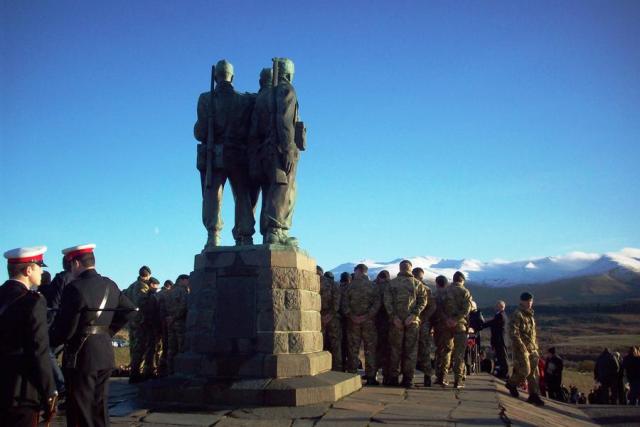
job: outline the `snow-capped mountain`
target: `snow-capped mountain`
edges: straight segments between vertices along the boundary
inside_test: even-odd
[[[478,285],[483,285],[493,287],[504,287],[525,284],[546,283],[571,278],[604,274],[611,274],[623,280],[640,276],[640,249],[634,248],[625,248],[618,252],[601,254],[578,252],[572,252],[565,255],[530,259],[512,262],[501,260],[485,262],[473,259],[445,259],[429,256],[406,258],[411,261],[414,267],[422,267],[425,271],[425,278],[430,281],[434,280],[437,275],[444,275],[451,279],[455,271],[461,271],[466,275],[468,282]],[[398,272],[398,264],[403,258],[399,258],[388,262],[380,262],[368,260],[342,264],[330,270],[338,277],[341,272],[352,272],[355,265],[362,262],[369,267],[369,275],[373,278],[382,270],[388,270],[393,278]]]

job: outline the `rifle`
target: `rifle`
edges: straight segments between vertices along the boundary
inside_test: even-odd
[[[272,58],[273,63],[272,80],[272,102],[273,106],[272,123],[276,141],[275,140],[276,151],[279,155],[279,151],[277,148],[280,141],[277,118],[277,89],[279,78],[279,66],[280,58]],[[280,167],[275,169],[275,182],[279,184],[287,184],[288,180],[287,173],[283,170],[281,156],[279,156],[280,160]]]
[[[205,184],[205,188],[211,188],[213,184],[213,173],[215,157],[214,144],[214,139],[215,127],[213,110],[215,106],[214,102],[215,100],[214,96],[215,82],[215,63],[212,67],[209,98],[208,119],[208,126],[206,148],[206,161]]]

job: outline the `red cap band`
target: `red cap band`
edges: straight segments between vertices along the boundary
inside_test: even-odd
[[[67,260],[71,260],[76,257],[83,254],[88,253],[93,253],[93,248],[87,248],[83,249],[80,249],[72,251],[66,254],[65,257]]]
[[[36,255],[36,256],[17,258],[11,258],[6,261],[10,264],[31,263],[35,263],[42,262],[43,260],[43,254]]]

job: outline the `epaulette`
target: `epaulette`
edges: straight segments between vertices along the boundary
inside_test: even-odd
[[[36,299],[43,298],[45,297],[40,293],[36,291],[32,290],[28,290],[26,296],[29,296]]]

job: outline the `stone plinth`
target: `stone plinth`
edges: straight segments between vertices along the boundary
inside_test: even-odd
[[[171,378],[154,382],[144,393],[150,399],[163,401],[207,404],[230,403],[277,405],[303,405],[336,400],[362,387],[359,377],[353,374],[331,372],[331,355],[322,349],[320,284],[315,260],[299,249],[270,245],[258,245],[246,247],[224,247],[195,256],[195,270],[191,273],[186,332],[186,351],[175,358],[175,375]]]

